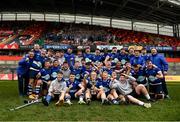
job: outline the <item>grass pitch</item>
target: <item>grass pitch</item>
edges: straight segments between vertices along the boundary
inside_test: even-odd
[[[34,121],[41,121],[39,120],[48,121],[53,121],[57,120],[66,121],[121,121],[119,120],[126,121],[142,121],[140,120],[148,121],[146,120],[153,121],[157,121],[159,120],[164,121],[176,120],[176,121],[180,120],[180,84],[176,83],[177,84],[168,84],[169,92],[170,92],[171,100],[157,101],[159,102],[152,103],[152,108],[148,109],[135,105],[120,105],[102,106],[99,101],[92,102],[90,106],[84,105],[78,105],[76,100],[71,102],[75,103],[72,106],[68,107],[62,106],[64,107],[57,107],[53,104],[56,102],[51,102],[50,106],[46,107],[41,103],[34,105],[15,111],[9,111],[9,108],[15,107],[23,104],[23,102],[24,98],[18,96],[17,85],[17,81],[0,81],[0,120],[3,121],[27,121],[25,120]]]

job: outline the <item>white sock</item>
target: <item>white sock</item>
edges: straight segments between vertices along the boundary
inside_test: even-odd
[[[149,94],[146,94],[145,96],[148,101],[150,98]]]
[[[140,101],[139,100],[138,105],[143,106],[144,104],[145,103]]]
[[[67,103],[71,102],[70,101],[70,99],[67,99]]]
[[[79,99],[81,101],[83,101],[83,97],[80,96]]]
[[[102,98],[102,102],[104,102],[104,100],[106,99]]]

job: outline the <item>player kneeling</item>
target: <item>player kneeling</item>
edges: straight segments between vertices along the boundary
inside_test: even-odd
[[[163,75],[160,69],[156,67],[153,66],[152,61],[148,60],[146,63],[147,67],[146,68],[146,73],[149,83],[149,92],[152,98],[156,99],[156,100],[160,99],[164,99],[164,95],[163,91],[162,84]]]
[[[58,72],[57,77],[56,79],[52,81],[48,90],[48,94],[47,96],[42,98],[42,101],[45,106],[48,106],[52,98],[56,99],[57,98],[58,98],[58,102],[57,100],[56,105],[61,105],[59,106],[63,105],[64,101],[64,100],[66,89],[67,88],[65,80],[63,78],[63,74],[62,72]]]
[[[45,61],[45,65],[44,68],[41,69],[39,73],[38,73],[36,77],[37,77],[38,80],[37,80],[35,88],[35,99],[38,99],[42,89],[42,95],[46,95],[50,84],[51,83],[50,76],[51,74],[50,61],[46,60],[48,61]]]
[[[69,81],[66,82],[67,86],[67,88],[65,96],[65,103],[69,105],[70,105],[72,104],[70,100],[72,99],[79,98],[79,99],[78,103],[81,104],[85,104],[85,101],[83,100],[84,98],[84,88],[83,86],[79,81],[75,80],[75,75],[76,74],[72,73],[70,75]]]

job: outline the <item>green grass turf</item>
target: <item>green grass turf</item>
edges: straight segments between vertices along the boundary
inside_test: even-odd
[[[7,109],[20,105],[22,105],[25,98],[22,98],[18,96],[17,85],[17,81],[0,81],[0,119],[1,121],[8,120],[8,121],[15,120],[17,121],[22,120],[46,120],[53,121],[57,120],[72,121],[116,121],[121,120],[125,121],[130,120],[138,121],[142,120],[146,121],[147,120],[153,121],[154,120],[164,120],[168,121],[173,120],[180,120],[180,84],[168,84],[169,91],[171,96],[171,100],[157,101],[159,102],[153,103],[152,104],[152,108],[148,109],[135,105],[120,105],[102,106],[99,101],[92,102],[91,106],[83,105],[79,105],[78,106],[77,101],[73,101],[74,104],[72,106],[68,107],[62,106],[64,107],[57,107],[53,104],[56,102],[52,102],[49,107],[46,107],[41,103],[34,105],[15,111],[10,111]]]

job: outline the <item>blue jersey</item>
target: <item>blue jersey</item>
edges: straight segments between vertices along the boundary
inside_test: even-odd
[[[77,92],[80,88],[79,86],[81,85],[80,82],[76,81],[76,80],[73,82],[71,82],[70,80],[66,82],[68,89],[72,84],[72,87],[69,91],[70,94],[73,94]]]
[[[40,70],[41,76],[41,80],[45,81],[49,81],[51,77],[50,78],[51,74],[51,69],[49,69],[51,68],[47,69],[44,68]]]
[[[40,59],[42,63],[42,67],[44,67],[45,63],[46,60],[50,60],[46,57],[44,57],[40,56],[39,59],[39,61]]]
[[[82,68],[82,72],[86,71],[86,66],[81,66]]]
[[[151,54],[150,59],[154,65],[155,64],[159,69],[160,67],[161,71],[167,71],[168,69],[168,64],[164,57],[162,55],[156,54],[157,55],[152,55]]]
[[[92,68],[88,69],[84,67],[82,70],[82,76],[84,77],[85,74],[89,74],[88,75],[94,70]]]
[[[55,80],[57,77],[57,73],[60,71],[61,67],[59,66],[55,67],[52,67],[51,70],[51,80]]]
[[[108,56],[113,59],[120,57],[119,56],[119,54],[117,53],[108,53]]]
[[[131,74],[135,79],[136,77],[136,82],[139,84],[146,84],[147,83],[146,78],[146,76],[145,69],[140,68],[138,71],[131,70]]]
[[[93,57],[93,61],[96,62],[96,61],[100,62],[103,61],[103,56],[101,55],[94,55]]]
[[[97,88],[99,88],[103,87],[105,92],[106,93],[110,91],[110,84],[111,80],[109,79],[105,80],[101,79],[97,82]]]
[[[104,53],[102,56],[102,60],[104,61],[106,57],[108,54],[109,53]]]
[[[32,62],[30,66],[30,70],[35,71],[40,71],[41,67],[42,69],[43,63],[42,58],[40,57],[35,57]]]
[[[30,65],[33,61],[33,59],[25,60],[29,57],[25,57],[19,61],[17,69],[17,73],[20,75],[23,75],[29,72]]]
[[[157,76],[158,72],[162,71],[158,68],[153,68],[151,69],[146,69],[145,72],[147,77],[150,84],[150,85],[161,84],[161,79],[157,78],[156,79],[156,74]]]
[[[118,57],[118,60],[124,63],[128,60],[128,55],[124,54],[122,54],[120,53]]]
[[[130,53],[127,57],[129,61],[133,58],[135,57],[135,56],[131,54],[130,56]]]
[[[131,65],[139,65],[144,66],[145,64],[145,63],[144,59],[140,56],[136,57],[135,55],[134,57],[132,57],[130,61]]]
[[[94,55],[89,53],[88,54],[86,53],[83,54],[84,59],[89,58],[87,59],[93,60]]]
[[[75,74],[75,79],[80,82],[81,78],[82,78],[82,67],[77,68],[73,67],[70,67],[71,72]]]
[[[37,50],[39,51],[35,51],[34,49],[34,53],[35,57],[38,56],[42,55],[41,54],[41,51]]]
[[[66,53],[64,56],[66,60],[70,66],[73,65],[74,65],[75,61],[75,55],[71,53],[72,54]]]
[[[105,67],[103,67],[102,70],[102,72],[105,71],[109,74],[107,75],[112,75],[113,69],[109,68],[111,69],[109,69]]]
[[[145,63],[148,59],[149,61],[150,56],[147,54],[146,55],[142,55],[140,56],[144,59]]]

